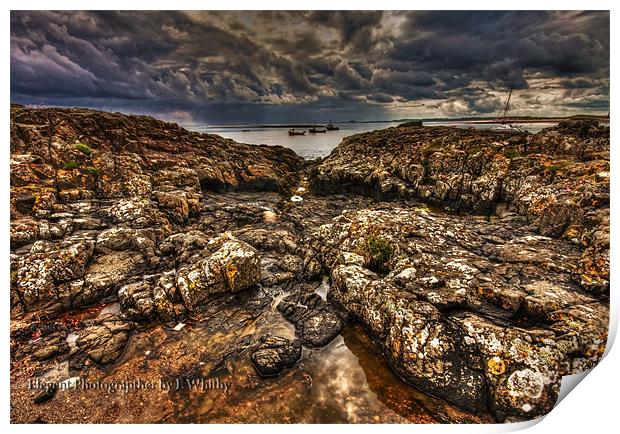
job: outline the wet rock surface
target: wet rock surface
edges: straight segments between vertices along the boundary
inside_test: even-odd
[[[85,422],[477,422],[527,420],[547,412],[554,406],[562,376],[593,367],[603,354],[607,337],[609,219],[608,130],[592,125],[567,124],[532,136],[410,126],[347,137],[328,159],[307,163],[285,148],[242,145],[214,136],[187,132],[177,126],[147,118],[80,110],[32,109],[12,105],[11,142],[11,415],[12,421]],[[68,384],[77,378],[94,382],[135,378],[183,384],[197,378],[229,382],[225,394],[183,387],[120,394],[47,388],[27,389],[29,379]],[[246,404],[261,405],[261,414],[254,413]]]
[[[125,349],[134,326],[135,325],[130,322],[114,318],[110,318],[95,324],[88,326],[81,331],[76,341],[77,347],[82,351],[94,362],[101,366],[107,366],[112,364],[118,360],[122,355]]]
[[[301,357],[302,348],[299,340],[288,341],[288,339],[277,336],[266,335],[260,338],[260,343],[256,349],[252,352],[251,357],[252,362],[257,371],[261,376],[266,377],[277,375],[285,369],[293,366]]]
[[[340,313],[330,304],[326,302],[315,292],[313,288],[306,285],[300,285],[299,289],[286,296],[277,306],[278,311],[287,319],[293,323],[304,345],[311,347],[320,347],[324,346],[333,340],[340,332],[343,326],[342,313]]]

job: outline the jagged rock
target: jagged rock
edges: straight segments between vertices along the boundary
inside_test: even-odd
[[[66,339],[68,331],[66,326],[59,322],[32,322],[27,326],[12,324],[11,331],[11,358],[21,359],[25,356],[30,355],[32,359],[41,361],[50,359],[68,352],[69,348]]]
[[[232,292],[237,292],[247,288],[257,283],[260,279],[260,258],[257,250],[246,243],[236,240],[232,240],[227,242],[208,259],[204,265],[206,274],[215,278],[220,278],[223,274],[225,289]]]
[[[186,232],[173,234],[166,238],[159,246],[162,254],[166,255],[173,256],[177,259],[179,263],[183,263],[197,251],[203,250],[208,244],[210,240],[205,233],[198,230],[191,230]]]
[[[55,337],[51,339],[47,339],[45,345],[41,346],[36,350],[33,351],[32,354],[33,359],[38,360],[47,360],[61,354],[68,352],[68,346],[66,342],[66,337],[64,336],[62,337]]]
[[[260,343],[251,354],[251,360],[256,370],[261,376],[266,377],[276,376],[286,368],[292,367],[301,357],[302,348],[300,340],[290,340],[282,337],[270,335],[267,335],[260,338]]]
[[[120,361],[135,321],[177,324],[190,314],[213,339],[203,356],[213,369],[226,365],[226,355],[239,356],[252,341],[247,326],[254,321],[258,327],[276,299],[278,311],[295,325],[296,340],[265,336],[253,352],[252,361],[262,375],[274,375],[299,360],[302,346],[327,346],[350,317],[363,323],[395,372],[407,382],[471,411],[491,412],[497,420],[525,420],[547,413],[556,400],[561,376],[591,368],[600,360],[607,340],[609,276],[609,130],[592,123],[569,123],[532,135],[408,125],[349,137],[326,159],[306,162],[285,148],[243,145],[217,136],[189,132],[176,125],[152,119],[78,109],[37,109],[11,106],[11,356],[16,366],[31,368],[27,363],[44,364],[69,358],[69,369],[80,370],[87,357],[104,367]],[[119,317],[92,316],[101,300],[120,303]],[[483,218],[433,211],[416,200],[454,211],[482,214]],[[321,298],[325,291],[309,281],[332,277],[326,301]],[[188,327],[177,335],[180,341],[198,331]],[[49,122],[59,126],[51,141],[46,133]],[[303,195],[303,201],[290,202],[292,195]]]
[[[119,288],[126,279],[139,273],[147,265],[144,256],[140,253],[129,251],[118,251],[101,256],[91,263],[86,270],[83,285],[77,293],[71,295],[74,306],[82,305],[91,303],[109,295]]]
[[[162,192],[168,186],[178,189],[232,190],[239,189],[264,190],[281,190],[294,182],[296,171],[302,160],[291,150],[281,147],[254,146],[239,144],[215,135],[190,132],[175,124],[159,121],[147,116],[133,116],[83,109],[36,109],[13,105],[11,109],[12,116],[19,115],[19,122],[11,122],[11,147],[14,170],[12,177],[22,185],[40,184],[45,180],[52,180],[54,171],[47,170],[51,164],[61,168],[68,161],[78,161],[78,168],[67,171],[67,192],[75,191],[78,198],[87,194],[109,197],[145,197],[154,187]],[[58,126],[50,155],[47,148],[46,125],[50,122]],[[86,157],[73,146],[81,140],[91,149],[91,157]],[[84,167],[91,162],[99,171],[99,181],[84,171]],[[73,196],[64,194],[67,199]]]
[[[16,298],[25,310],[30,310],[37,307],[57,301],[56,285],[83,277],[85,273],[86,265],[92,256],[95,242],[88,240],[83,240],[74,244],[68,243],[52,243],[42,247],[40,252],[33,248],[32,254],[19,258],[16,264],[16,270],[13,277],[12,288],[16,293]]]
[[[174,270],[163,274],[147,276],[142,280],[121,287],[118,293],[118,297],[121,308],[124,314],[129,318],[136,321],[143,320],[150,320],[157,317],[166,323],[177,322],[184,318],[186,314],[186,310],[180,295],[176,289],[175,285]]]
[[[145,320],[152,319],[156,314],[153,301],[152,283],[147,281],[139,281],[121,287],[118,293],[118,299],[121,307],[126,315],[130,318],[136,320]]]
[[[161,222],[161,218],[152,202],[146,199],[121,199],[104,211],[106,214],[114,223],[127,225],[132,228],[145,228],[155,226]]]
[[[196,308],[211,295],[227,291],[238,292],[253,286],[260,281],[260,258],[257,250],[246,243],[232,239],[223,243],[220,248],[207,258],[200,261],[188,264],[179,269],[177,275],[177,285],[187,308],[191,310]]]
[[[112,228],[99,233],[96,242],[95,251],[99,253],[109,253],[112,251],[121,251],[130,250],[143,252],[148,256],[154,256],[155,245],[156,237],[153,229]]]
[[[182,223],[189,217],[190,209],[186,198],[178,192],[156,192],[155,195],[156,200],[160,209],[165,209],[170,220],[176,223]]]

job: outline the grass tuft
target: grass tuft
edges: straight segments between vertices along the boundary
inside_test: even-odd
[[[65,170],[70,170],[78,168],[79,166],[78,162],[74,160],[70,160],[66,162],[65,162],[63,167],[64,167]]]
[[[77,150],[86,156],[89,157],[92,155],[93,151],[90,147],[82,143],[78,142],[75,145],[75,149]]]

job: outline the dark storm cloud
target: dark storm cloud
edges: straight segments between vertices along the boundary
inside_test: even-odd
[[[405,62],[403,68],[421,64],[428,68],[466,73],[471,81],[482,79],[498,85],[521,87],[527,86],[524,76],[524,71],[536,71],[558,76],[607,73],[609,65],[609,14],[563,13],[540,11],[527,12],[493,11],[459,11],[450,13],[442,12],[428,12],[412,13],[403,36],[396,44],[392,53],[394,58]]]
[[[329,26],[338,30],[341,37],[341,46],[345,46],[351,44],[357,49],[364,51],[371,49],[372,39],[372,32],[380,23],[383,13],[382,11],[317,11],[310,14],[310,21],[321,26]]]
[[[495,114],[511,85],[516,88],[514,108],[548,114],[572,111],[606,112],[609,104],[609,12],[513,12],[509,11],[447,12],[318,11],[314,12],[263,11],[259,12],[137,12],[129,11],[77,12],[15,11],[11,13],[11,93],[14,102],[88,106],[156,114],[180,119],[212,122],[283,121],[419,116]]]

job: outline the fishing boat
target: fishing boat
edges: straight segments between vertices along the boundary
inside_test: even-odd
[[[325,133],[328,131],[324,128],[317,128],[317,126],[315,123],[314,126],[309,129],[309,133]]]
[[[306,131],[304,130],[296,130],[293,128],[288,130],[288,135],[293,136],[298,136],[305,135]]]
[[[330,131],[334,131],[339,130],[339,127],[335,126],[331,121],[327,124],[326,129],[326,130]]]

